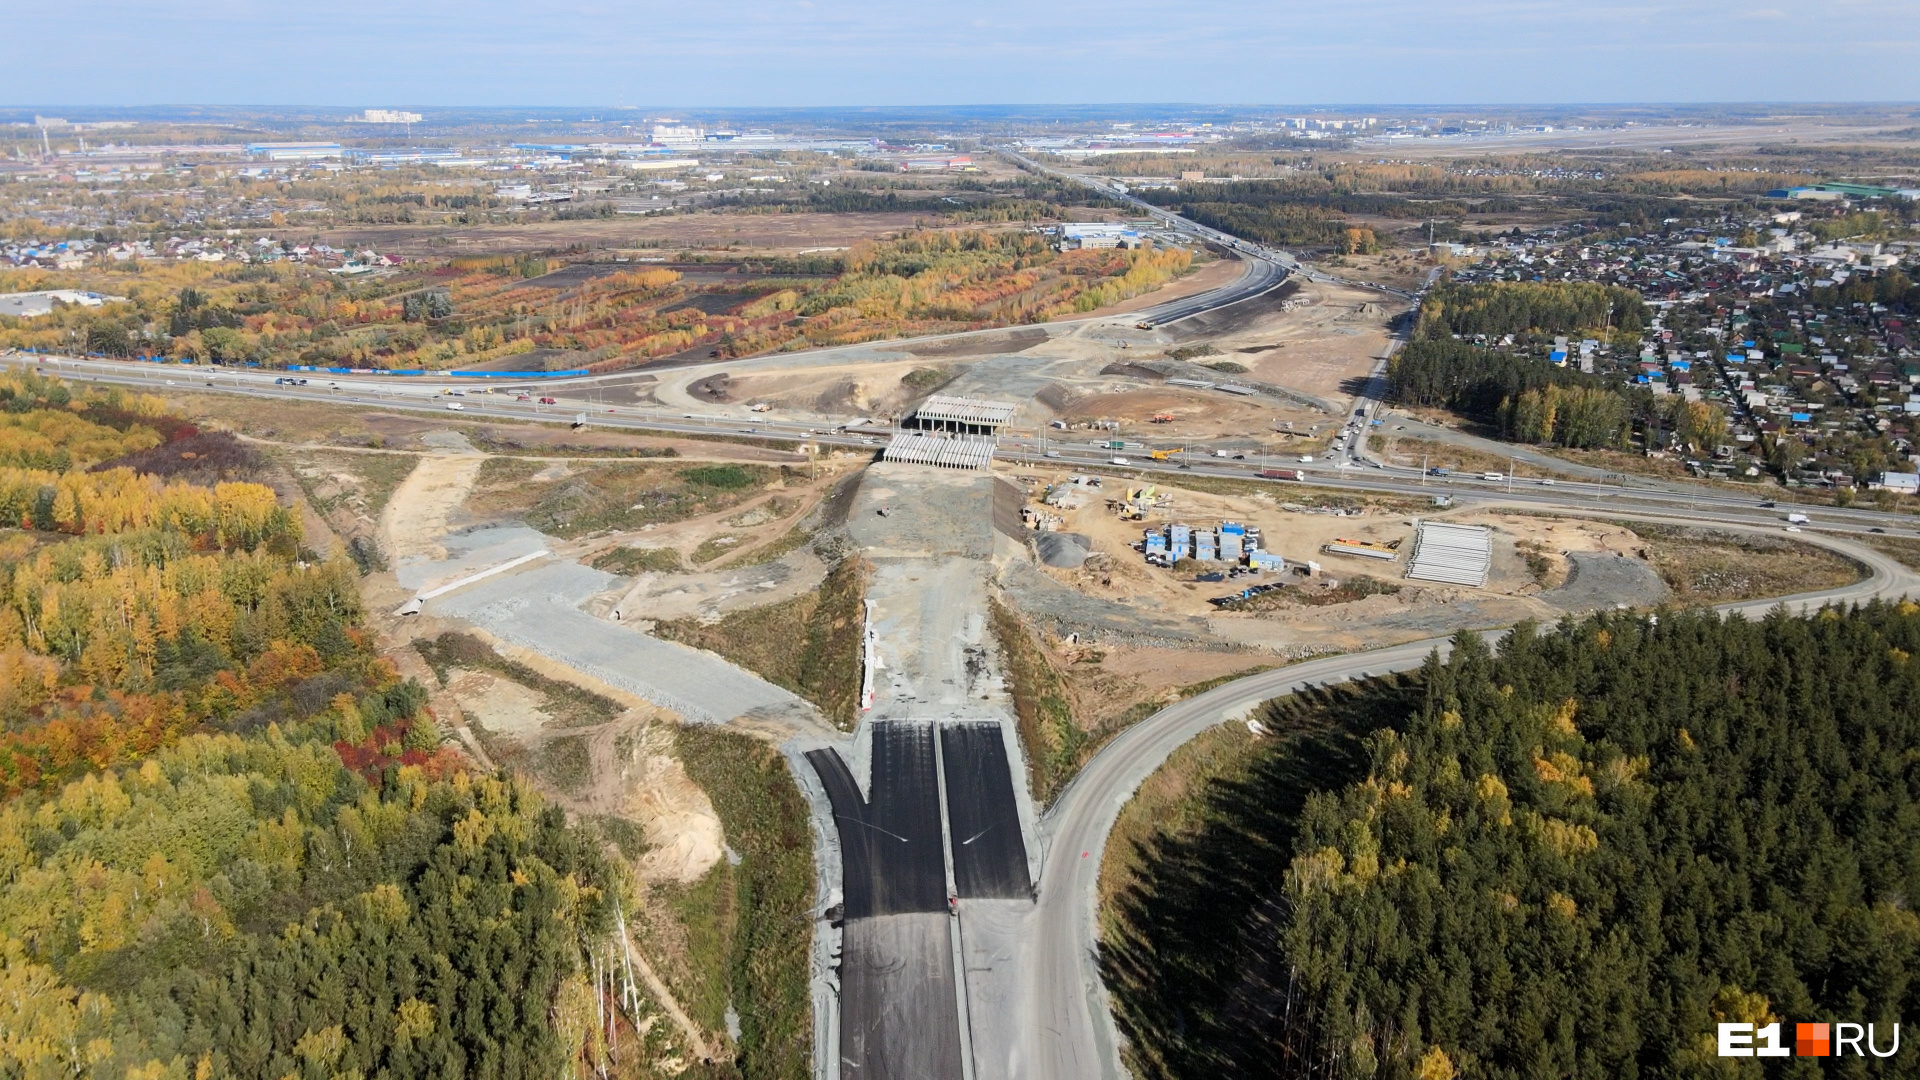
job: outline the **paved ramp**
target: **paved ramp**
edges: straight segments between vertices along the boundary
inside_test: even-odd
[[[1001,725],[996,722],[959,722],[943,725],[940,733],[943,766],[957,893],[963,899],[1025,899],[1031,896],[1027,857]]]
[[[963,1073],[956,987],[935,761],[933,724],[892,720],[873,725],[873,798],[863,799],[850,769],[836,750],[811,750],[805,755],[820,777],[831,803],[841,845],[845,920],[841,969],[841,1075],[844,1080],[959,1080]]]
[[[581,603],[615,583],[613,576],[577,564],[557,562],[487,580],[428,603],[429,613],[466,620],[500,639],[531,650],[675,712],[695,722],[722,723],[744,716],[810,718],[813,709],[794,695],[752,675],[714,655],[595,618],[581,609]]]

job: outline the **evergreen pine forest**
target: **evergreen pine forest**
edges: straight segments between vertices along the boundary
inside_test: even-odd
[[[1914,1056],[1736,1059],[1716,1055],[1717,1023],[1806,1022],[1874,1023],[1885,1051],[1893,1025],[1920,1012],[1920,742],[1920,606],[1907,603],[1748,620],[1703,613],[1609,614],[1544,630],[1524,625],[1493,648],[1471,633],[1415,674],[1269,702],[1263,720],[1276,732],[1242,778],[1214,782],[1200,827],[1147,841],[1145,868],[1114,909],[1101,956],[1136,1075],[1443,1078],[1917,1076]]]
[[[316,561],[270,487],[244,479],[197,484],[116,465],[197,434],[155,399],[15,374],[0,379],[0,804],[0,1076],[7,1080],[454,1077],[542,1080],[579,1073],[597,1009],[580,957],[608,929],[622,879],[599,845],[516,780],[472,776],[443,748],[420,685],[402,681],[363,628],[356,571],[346,560]]]

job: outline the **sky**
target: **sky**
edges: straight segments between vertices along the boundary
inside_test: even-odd
[[[1617,3],[1606,0],[1036,0],[572,0],[67,0],[14,6],[1,103],[101,105],[200,104],[344,106],[815,106],[1153,102],[1272,104],[1852,101],[1920,101],[1920,0],[1705,0]]]

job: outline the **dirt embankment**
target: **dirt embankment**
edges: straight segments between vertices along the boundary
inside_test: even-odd
[[[381,530],[384,546],[396,562],[407,559],[444,559],[448,555],[440,540],[448,530],[449,519],[464,503],[486,458],[479,454],[447,454],[425,456],[390,498],[382,515]]]

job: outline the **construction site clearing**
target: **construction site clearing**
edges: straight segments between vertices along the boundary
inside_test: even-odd
[[[1551,620],[1571,611],[1657,604],[1666,594],[1659,575],[1645,557],[1647,541],[1621,524],[1575,517],[1555,518],[1483,508],[1449,508],[1411,498],[1342,498],[1283,483],[1244,494],[1220,494],[1080,472],[1037,475],[1022,471],[1015,478],[1026,496],[1021,521],[1032,534],[1040,573],[1119,614],[1130,611],[1143,621],[1181,619],[1205,628],[1191,643],[1298,655],[1307,647],[1321,650],[1379,645],[1527,618]]]

